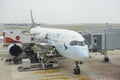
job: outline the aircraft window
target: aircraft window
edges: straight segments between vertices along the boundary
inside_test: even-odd
[[[71,41],[70,44],[72,46],[78,45],[79,46],[85,46],[86,45],[86,41],[81,41],[83,42],[79,41]]]
[[[83,46],[87,45],[87,42],[85,41],[83,41],[81,42]]]

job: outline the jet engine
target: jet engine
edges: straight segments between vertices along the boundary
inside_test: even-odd
[[[8,46],[8,50],[10,54],[10,55],[14,56],[18,56],[18,55],[22,54],[23,50],[22,49],[22,45],[19,43],[12,43]]]

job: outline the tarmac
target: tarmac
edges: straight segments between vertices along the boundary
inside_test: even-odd
[[[103,61],[104,57],[105,56],[100,53],[91,53],[91,55],[92,57],[88,59],[83,59],[83,63],[84,64],[80,65],[81,70],[81,74],[79,75],[74,75],[73,73],[73,69],[75,66],[75,64],[73,60],[67,59],[63,57],[61,57],[57,59],[59,64],[59,68],[55,69],[44,70],[30,71],[19,72],[18,69],[18,68],[20,65],[11,64],[5,63],[5,60],[8,58],[10,58],[10,56],[7,50],[7,48],[3,47],[2,48],[2,43],[0,43],[0,75],[0,80],[120,80],[120,50],[118,50],[108,51],[109,59],[110,57],[110,62],[106,63]]]

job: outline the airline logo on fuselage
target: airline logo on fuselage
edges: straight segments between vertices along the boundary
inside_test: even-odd
[[[64,47],[65,49],[64,50],[68,49],[68,48],[64,42]]]

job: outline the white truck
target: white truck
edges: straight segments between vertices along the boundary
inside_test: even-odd
[[[13,56],[17,56],[21,54],[22,52],[22,45],[28,43],[33,43],[34,41],[32,37],[34,36],[30,34],[29,33],[22,30],[18,30],[14,29],[16,30],[3,30],[4,44],[4,46],[8,46],[9,53]]]

